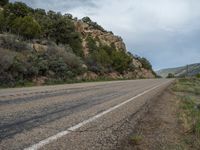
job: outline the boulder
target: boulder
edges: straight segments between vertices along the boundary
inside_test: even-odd
[[[44,53],[48,50],[48,46],[35,43],[36,44],[32,44],[32,48],[38,53]]]

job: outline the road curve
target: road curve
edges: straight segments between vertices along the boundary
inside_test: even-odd
[[[147,80],[133,80],[123,81],[105,82],[64,85],[34,87],[28,88],[0,89],[0,150],[31,149],[67,149],[71,150],[92,149],[96,150],[101,149],[114,149],[118,142],[124,135],[128,134],[124,124],[130,117],[137,118],[137,114],[146,104],[150,102],[151,98],[164,90],[174,80],[162,79],[151,79]]]

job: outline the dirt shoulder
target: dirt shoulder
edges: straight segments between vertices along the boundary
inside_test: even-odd
[[[133,131],[122,143],[121,149],[128,150],[167,150],[188,149],[186,145],[182,142],[183,140],[183,131],[182,127],[179,122],[179,118],[177,114],[179,113],[180,100],[171,89],[173,87],[169,87],[164,93],[155,99],[154,103],[146,114],[138,123]]]
[[[177,79],[174,84],[164,91],[165,92],[155,99],[154,102],[148,110],[144,117],[139,120],[132,132],[123,142],[122,140],[121,149],[128,150],[200,150],[200,79],[196,78],[186,78],[182,79]]]

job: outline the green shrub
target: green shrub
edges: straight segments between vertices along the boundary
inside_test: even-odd
[[[174,78],[175,77],[174,74],[170,73],[169,73],[167,77],[168,78]]]
[[[9,0],[1,0],[0,2],[0,6],[4,6],[4,5],[8,4]]]
[[[200,73],[195,76],[198,78],[200,78]]]
[[[14,59],[17,54],[18,53],[13,52],[9,50],[0,48],[0,57],[1,55],[0,64],[0,70],[1,74],[3,72],[5,72],[10,68],[14,61]]]
[[[99,49],[96,44],[96,41],[90,36],[88,36],[86,40],[87,41],[87,45],[89,49],[90,53],[93,53]]]
[[[136,136],[131,137],[131,144],[135,145],[133,146],[137,145],[141,144],[141,143],[143,139],[144,138],[140,135],[136,135]]]
[[[39,36],[41,32],[41,28],[37,21],[33,18],[30,16],[26,16],[22,18],[20,17],[16,18],[13,22],[12,28],[14,32],[18,35],[22,35],[24,37],[28,39],[30,39],[34,38],[39,37]]]
[[[88,17],[84,17],[83,16],[82,21],[88,24],[94,28],[102,31],[105,32],[105,29],[99,25],[95,22],[94,22]]]
[[[142,58],[137,56],[136,59],[137,59],[142,63],[142,67],[149,70],[152,70],[152,65],[151,64],[146,58],[142,57]]]
[[[0,32],[1,34],[4,30],[5,24],[5,19],[2,11],[0,9]]]
[[[18,39],[15,35],[11,35],[7,34],[8,35],[1,35],[0,38],[0,47],[6,49],[12,50],[18,52],[24,51],[26,50],[30,51],[33,49],[30,47],[31,46],[26,43],[28,42],[22,41],[19,37]]]
[[[4,12],[6,16],[13,15],[16,17],[23,17],[28,15],[33,12],[33,9],[29,7],[24,3],[20,2],[16,2],[12,3],[8,3],[4,8]]]
[[[112,54],[111,58],[113,63],[112,64],[112,65],[114,69],[115,70],[121,73],[123,73],[123,72],[128,70],[130,66],[130,65],[132,62],[132,57],[131,57],[124,52],[122,51],[113,51]]]

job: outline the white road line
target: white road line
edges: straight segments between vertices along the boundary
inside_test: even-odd
[[[100,113],[95,116],[92,117],[78,124],[71,127],[64,131],[57,133],[57,134],[50,137],[41,141],[40,142],[33,145],[29,147],[24,149],[25,150],[37,150],[42,147],[62,137],[74,131],[91,122],[103,116],[108,113],[113,111],[118,108],[126,104],[143,95],[163,85],[168,83],[169,81],[166,82],[156,86],[141,93],[121,103],[117,105],[112,107],[107,110]]]

